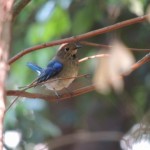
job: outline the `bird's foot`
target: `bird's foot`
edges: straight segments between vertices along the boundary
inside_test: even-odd
[[[55,96],[58,98],[56,100],[58,104],[60,97],[61,99],[61,95],[55,90],[54,89]]]

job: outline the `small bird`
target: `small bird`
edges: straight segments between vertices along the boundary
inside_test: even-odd
[[[59,96],[60,95],[56,92],[68,87],[73,81],[78,74],[78,68],[79,70],[78,63],[77,51],[80,47],[81,49],[81,45],[77,43],[65,43],[60,46],[56,55],[48,64],[46,68],[42,68],[35,64],[30,62],[28,63],[27,64],[28,67],[37,73],[38,73],[38,77],[29,85],[26,86],[24,90],[28,89],[32,87],[35,87],[39,85],[44,85],[50,90],[54,91],[57,96]]]

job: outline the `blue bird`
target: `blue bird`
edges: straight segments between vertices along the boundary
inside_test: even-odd
[[[61,90],[68,87],[73,81],[78,74],[78,68],[79,70],[78,63],[77,50],[82,46],[75,43],[65,43],[60,46],[58,51],[55,57],[50,61],[46,67],[47,68],[42,68],[35,64],[30,62],[26,64],[28,65],[27,66],[38,74],[38,76],[30,85],[26,86],[25,90],[29,88],[38,86],[39,85],[45,85],[49,90],[53,90],[58,97],[57,91]]]
[[[79,70],[78,63],[77,50],[82,47],[76,43],[65,43],[60,46],[56,55],[48,64],[46,67],[47,68],[42,68],[39,66],[31,62],[27,63],[27,66],[38,74],[38,77],[30,84],[24,87],[20,87],[23,88],[22,91],[25,91],[30,88],[42,85],[45,85],[49,90],[53,90],[58,98],[59,96],[58,91],[68,87],[74,80],[75,78],[78,74],[78,68]],[[12,105],[16,102],[19,97],[19,96],[15,98],[15,99],[8,107],[6,111],[7,112]]]

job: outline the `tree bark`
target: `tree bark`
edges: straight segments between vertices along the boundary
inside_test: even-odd
[[[4,149],[3,148],[3,122],[5,111],[5,82],[7,74],[7,72],[9,69],[8,62],[7,64],[8,59],[10,46],[11,38],[11,28],[12,12],[12,8],[13,0],[0,0],[0,150]]]

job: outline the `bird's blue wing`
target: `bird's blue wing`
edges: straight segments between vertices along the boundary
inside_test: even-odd
[[[44,69],[35,64],[30,62],[28,62],[27,65],[30,69],[38,73],[39,76],[42,72],[43,70]]]
[[[46,69],[43,70],[41,74],[38,78],[37,81],[38,83],[46,81],[52,77],[53,77],[60,73],[63,68],[63,64],[61,62],[54,60],[52,61],[48,64]]]

